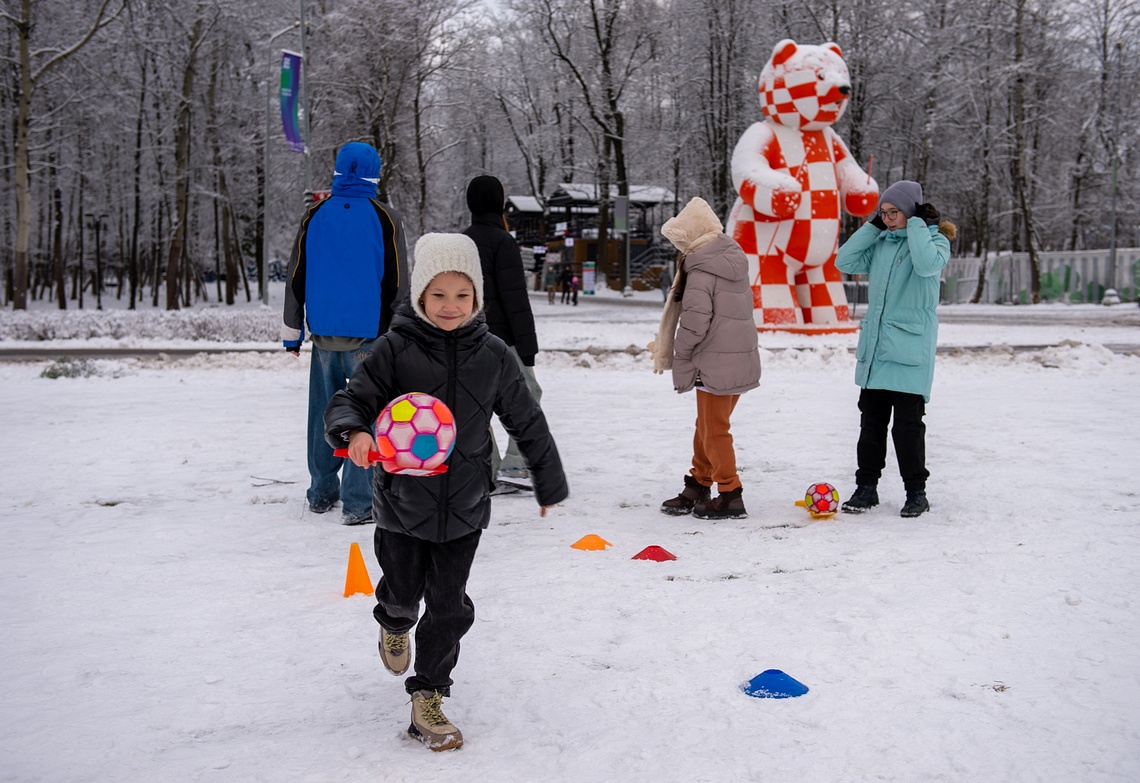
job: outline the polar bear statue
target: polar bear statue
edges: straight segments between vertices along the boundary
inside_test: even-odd
[[[877,207],[878,185],[852,157],[844,142],[831,127],[843,114],[850,92],[850,77],[840,49],[835,43],[802,46],[787,38],[777,44],[759,79],[759,97],[764,119],[747,128],[735,147],[731,162],[732,181],[738,195],[725,230],[735,238],[749,258],[757,329],[803,332],[854,332],[839,271],[834,266],[840,231],[840,208],[855,216],[869,216]]]

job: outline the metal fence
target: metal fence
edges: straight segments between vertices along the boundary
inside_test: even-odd
[[[1040,297],[1042,301],[1056,301],[1068,303],[1100,303],[1107,288],[1116,288],[1122,300],[1135,300],[1140,292],[1140,248],[1123,248],[1116,251],[1116,280],[1111,280],[1110,250],[1038,252],[1041,270]],[[998,252],[987,257],[986,278],[979,303],[1027,303],[1031,301],[1030,286],[1030,269],[1028,253]],[[941,301],[947,303],[970,302],[976,289],[982,262],[981,258],[951,258],[943,272]]]

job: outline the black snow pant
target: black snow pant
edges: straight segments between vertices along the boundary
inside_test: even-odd
[[[887,433],[893,410],[894,422],[891,432],[900,473],[907,493],[924,489],[929,474],[925,466],[925,402],[922,395],[875,389],[862,389],[858,404],[861,415],[861,427],[857,447],[858,469],[856,475],[856,484],[876,486],[886,463]]]
[[[466,593],[466,585],[482,530],[445,543],[437,543],[377,528],[373,540],[382,575],[375,592],[377,601],[373,614],[378,623],[389,632],[408,632],[417,622],[413,652],[414,674],[404,682],[409,695],[419,690],[438,691],[444,696],[450,696],[451,674],[458,660],[461,639],[474,623],[474,604]],[[421,598],[425,606],[421,619],[419,615]]]

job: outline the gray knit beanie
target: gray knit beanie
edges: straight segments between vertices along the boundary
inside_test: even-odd
[[[879,200],[879,208],[881,209],[884,203],[892,204],[904,213],[908,219],[914,216],[918,205],[923,204],[923,196],[921,184],[913,181],[901,180],[894,183],[883,192]]]
[[[479,313],[483,305],[483,274],[478,249],[473,240],[464,234],[450,233],[430,233],[422,236],[415,245],[410,287],[411,301],[416,314],[425,321],[431,322],[421,305],[420,299],[433,278],[437,275],[446,272],[457,272],[472,280],[475,296],[472,318]]]

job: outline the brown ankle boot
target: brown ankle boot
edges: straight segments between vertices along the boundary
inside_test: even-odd
[[[711,488],[700,484],[690,474],[684,477],[685,488],[679,495],[662,503],[660,508],[663,513],[670,515],[686,515],[691,513],[696,503],[708,500],[711,496]]]
[[[742,486],[728,492],[722,492],[714,499],[697,503],[692,512],[694,517],[702,519],[738,519],[747,517],[747,513],[742,500]]]

